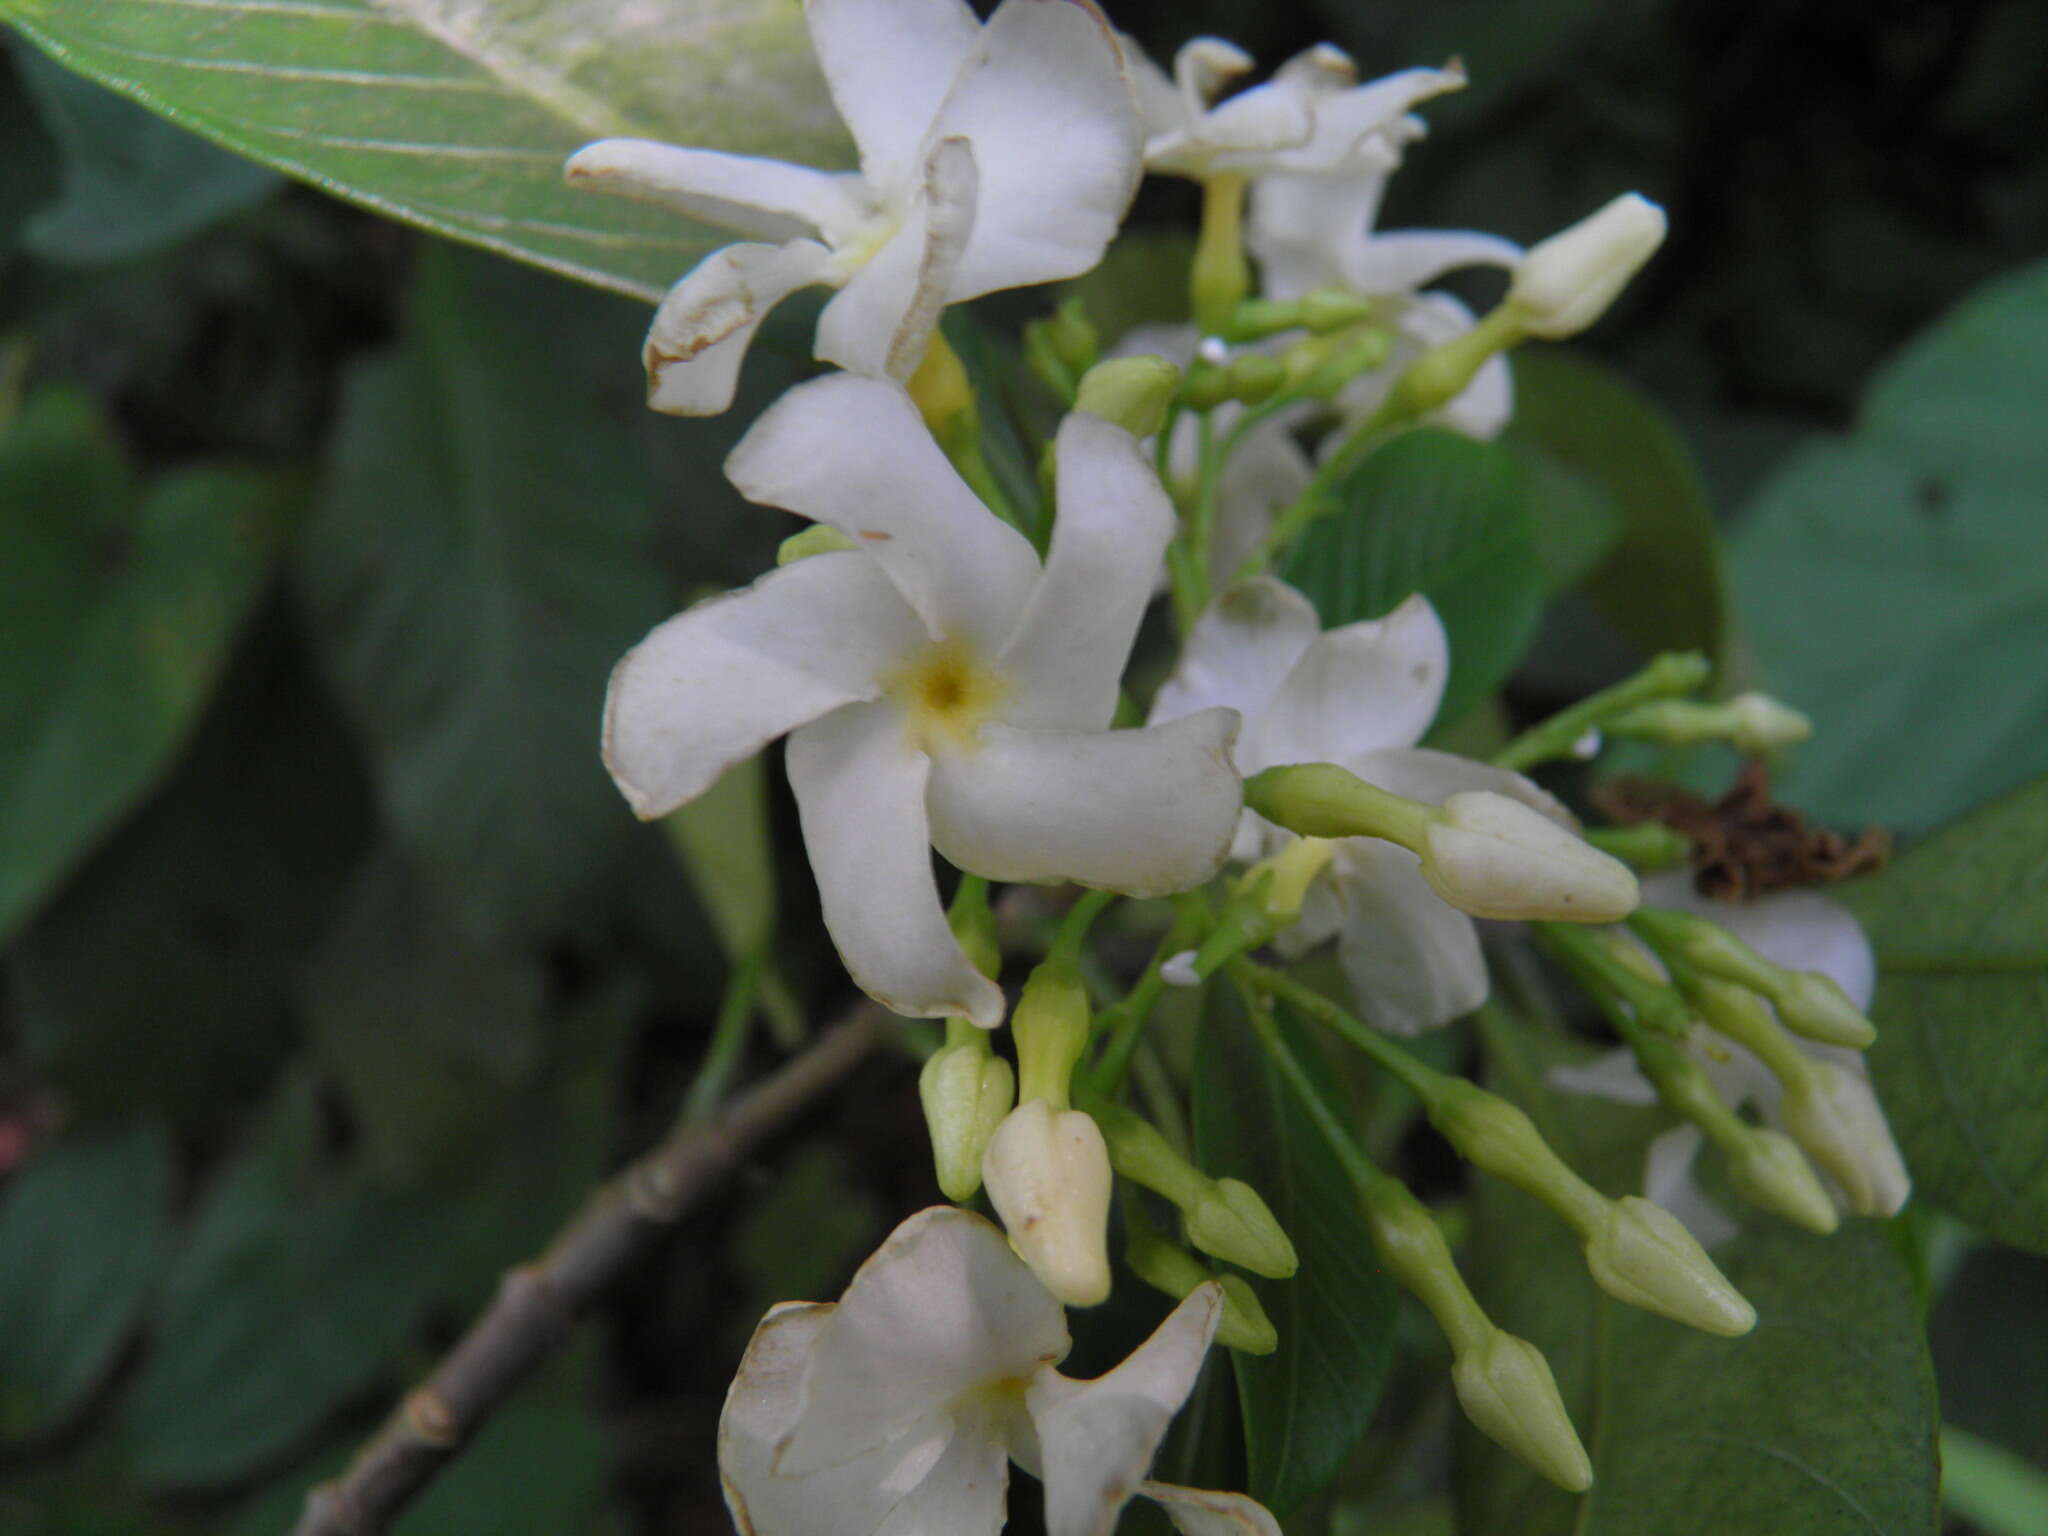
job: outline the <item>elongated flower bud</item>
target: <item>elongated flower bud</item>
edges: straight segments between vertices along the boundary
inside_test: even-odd
[[[919,1092],[930,1138],[938,1185],[948,1199],[959,1203],[970,1199],[981,1186],[983,1157],[993,1135],[1009,1113],[1014,1101],[1014,1075],[1008,1062],[992,1054],[985,1034],[977,1030],[973,1038],[944,1047],[927,1060],[919,1075]]]
[[[1885,1218],[1897,1214],[1910,1194],[1911,1182],[1887,1121],[1866,1078],[1831,1061],[1814,1059],[1799,1081],[1788,1083],[1778,1111],[1786,1132],[1840,1185],[1852,1213]]]
[[[1732,1337],[1746,1333],[1756,1324],[1756,1311],[1718,1270],[1695,1239],[1671,1213],[1638,1196],[1626,1196],[1612,1205],[1606,1220],[1591,1235],[1584,1251],[1594,1282],[1617,1299],[1709,1333]]]
[[[1613,923],[1628,915],[1640,900],[1637,880],[1625,864],[1597,850],[1528,805],[1491,791],[1468,791],[1450,796],[1430,823],[1422,853],[1424,878],[1448,903],[1476,917]]]
[[[1125,1249],[1126,1262],[1138,1279],[1178,1301],[1203,1284],[1219,1282],[1223,1293],[1223,1313],[1215,1341],[1245,1354],[1265,1355],[1277,1348],[1278,1333],[1255,1293],[1242,1277],[1231,1273],[1218,1277],[1188,1252],[1150,1230],[1134,1234]]]
[[[1508,297],[1528,334],[1554,341],[1576,335],[1596,322],[1665,238],[1667,222],[1663,208],[1631,192],[1618,197],[1593,214],[1531,248],[1515,268]]]
[[[1293,1245],[1265,1202],[1253,1188],[1239,1180],[1228,1178],[1212,1180],[1202,1195],[1184,1210],[1184,1228],[1189,1242],[1202,1251],[1267,1278],[1287,1279],[1297,1271],[1299,1261]]]
[[[1530,1342],[1495,1328],[1482,1344],[1458,1354],[1451,1375],[1461,1406],[1476,1427],[1558,1486],[1572,1492],[1584,1491],[1594,1481],[1591,1463],[1565,1409],[1546,1359]]]
[[[1876,1040],[1876,1028],[1835,980],[1822,972],[1786,972],[1770,998],[1784,1026],[1813,1041],[1858,1050],[1866,1049]]]
[[[1825,1235],[1839,1226],[1839,1213],[1802,1151],[1790,1138],[1774,1130],[1745,1126],[1746,1135],[1738,1141],[1724,1144],[1727,1171],[1738,1194],[1749,1203],[1782,1216],[1800,1226]]]
[[[1162,357],[1143,355],[1110,360],[1093,366],[1080,381],[1075,408],[1104,418],[1141,439],[1155,435],[1163,427],[1167,411],[1180,382],[1180,369]]]
[[[1049,1292],[1067,1306],[1088,1307],[1106,1300],[1111,1288],[1106,1232],[1112,1180],[1107,1150],[1095,1122],[1083,1111],[1054,1111],[1043,1099],[1031,1099],[1012,1111],[991,1139],[983,1160],[983,1182],[1014,1248]]]

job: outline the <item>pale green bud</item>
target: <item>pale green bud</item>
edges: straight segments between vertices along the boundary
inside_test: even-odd
[[[1249,1282],[1234,1273],[1218,1276],[1224,1297],[1224,1313],[1216,1336],[1217,1342],[1240,1352],[1257,1356],[1271,1354],[1278,1346],[1278,1333]]]
[[[1457,1355],[1451,1377],[1461,1405],[1475,1427],[1558,1486],[1570,1492],[1583,1492],[1594,1481],[1591,1463],[1565,1409],[1546,1358],[1529,1342],[1495,1328],[1482,1343]]]
[[[1232,398],[1232,387],[1228,369],[1217,365],[1199,360],[1190,366],[1180,386],[1180,400],[1186,407],[1197,411],[1211,410]]]
[[[978,879],[964,879],[947,912],[948,928],[972,964],[984,975],[993,980],[998,976],[1001,966],[1000,941],[995,917],[987,899],[986,883]]]
[[[1617,1299],[1712,1334],[1731,1337],[1746,1333],[1756,1324],[1756,1311],[1722,1274],[1676,1217],[1641,1197],[1626,1196],[1612,1204],[1606,1216],[1589,1237],[1584,1253],[1595,1284]]]
[[[1081,378],[1094,368],[1099,356],[1099,337],[1087,313],[1085,303],[1078,295],[1070,295],[1059,304],[1047,325],[1047,337],[1054,354],[1075,378]]]
[[[1219,1281],[1225,1303],[1215,1342],[1250,1355],[1270,1355],[1277,1346],[1278,1334],[1255,1293],[1242,1277],[1230,1273],[1219,1277],[1183,1249],[1152,1232],[1134,1236],[1125,1249],[1126,1264],[1141,1281],[1179,1301],[1201,1285]]]
[[[1073,963],[1059,958],[1049,958],[1034,969],[1009,1020],[1019,1065],[1019,1089],[1022,1100],[1043,1099],[1058,1110],[1067,1107],[1071,1076],[1088,1042],[1091,1014],[1087,992]]]
[[[1631,192],[1617,198],[1592,215],[1532,247],[1519,262],[1512,277],[1507,304],[1513,306],[1529,334],[1554,341],[1578,334],[1598,320],[1665,238],[1667,220],[1661,207]]]
[[[1787,1084],[1777,1112],[1785,1131],[1840,1185],[1850,1210],[1857,1215],[1888,1217],[1897,1214],[1910,1194],[1912,1184],[1887,1122],[1867,1079],[1831,1061],[1811,1058],[1806,1072]]]
[[[1141,439],[1155,435],[1163,428],[1169,407],[1180,384],[1180,369],[1162,357],[1144,355],[1109,360],[1095,365],[1081,378],[1075,407],[1108,420]]]
[[[782,541],[778,548],[776,563],[779,567],[812,555],[856,549],[854,541],[837,528],[828,524],[818,523]]]
[[[1232,397],[1247,404],[1259,404],[1274,395],[1286,382],[1286,369],[1279,359],[1259,354],[1247,354],[1232,359],[1225,369]]]
[[[1297,1271],[1299,1261],[1292,1243],[1262,1198],[1248,1185],[1234,1178],[1215,1179],[1197,1200],[1183,1208],[1184,1230],[1190,1243],[1202,1251],[1266,1278],[1287,1279]]]
[[[1372,320],[1380,313],[1380,304],[1371,298],[1345,289],[1325,288],[1311,291],[1299,301],[1300,323],[1310,331],[1319,333],[1336,330],[1349,325]]]
[[[1258,871],[1270,871],[1271,877],[1259,892],[1265,915],[1277,929],[1288,926],[1298,920],[1309,888],[1335,857],[1339,846],[1333,841],[1317,838],[1297,838],[1277,853],[1253,866],[1241,888],[1249,890]]]
[[[1746,1202],[1779,1215],[1804,1228],[1822,1234],[1832,1233],[1839,1224],[1839,1213],[1804,1154],[1790,1138],[1775,1130],[1746,1127],[1747,1135],[1723,1147],[1728,1173],[1736,1191]]]
[[[983,1183],[1014,1249],[1050,1293],[1068,1307],[1094,1306],[1107,1298],[1112,1287],[1106,1240],[1112,1177],[1107,1151],[1095,1122],[1083,1111],[1055,1111],[1042,1099],[1030,1099],[1013,1110],[991,1138],[983,1159]]]
[[[1810,717],[1771,697],[1757,692],[1745,692],[1728,701],[1727,707],[1735,724],[1729,739],[1738,751],[1752,756],[1808,740],[1814,732]]]
[[[1242,218],[1248,180],[1242,174],[1224,173],[1205,178],[1202,222],[1190,274],[1190,301],[1197,324],[1206,334],[1223,331],[1250,289],[1250,275],[1242,235]]]
[[[1474,916],[1501,919],[1556,920],[1602,923],[1617,921],[1632,912],[1641,898],[1636,877],[1624,864],[1594,848],[1532,807],[1492,791],[1466,791],[1448,797],[1430,823],[1421,853],[1423,874],[1433,889],[1450,904]]]
[[[1794,1032],[1819,1042],[1862,1051],[1875,1042],[1877,1032],[1871,1022],[1831,976],[1818,972],[1786,972],[1769,995],[1782,1023]]]
[[[1808,739],[1813,732],[1810,719],[1767,695],[1751,692],[1719,704],[1673,699],[1644,704],[1610,720],[1605,728],[1613,734],[1673,745],[1685,745],[1724,740],[1746,754],[1760,754]]]
[[[930,431],[943,446],[978,431],[978,415],[971,383],[962,362],[942,332],[934,328],[924,356],[905,386]]]
[[[976,1038],[942,1048],[926,1061],[919,1075],[919,1092],[932,1145],[937,1183],[947,1198],[957,1203],[971,1199],[981,1185],[982,1159],[992,1137],[1014,1103],[1014,1076],[1009,1063],[991,1052],[985,1036],[976,1030]]]

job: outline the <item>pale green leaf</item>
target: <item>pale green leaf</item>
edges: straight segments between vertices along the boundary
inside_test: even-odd
[[[799,6],[770,0],[275,0],[0,0],[0,15],[59,61],[222,145],[380,212],[603,286],[653,300],[722,238],[658,210],[565,187],[560,166],[580,144],[606,136],[633,136],[835,166],[846,160],[845,140],[813,59]]]

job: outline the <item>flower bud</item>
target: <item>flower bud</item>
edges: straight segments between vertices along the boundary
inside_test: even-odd
[[[1083,377],[1096,366],[1100,350],[1099,337],[1087,313],[1085,302],[1079,295],[1070,295],[1059,304],[1047,324],[1047,338],[1054,354],[1076,379]]]
[[[992,1136],[983,1159],[983,1179],[991,1202],[1009,1234],[1012,1247],[1052,1295],[1069,1307],[1093,1306],[1108,1298],[1111,1286],[1106,1233],[1112,1179],[1107,1150],[1095,1122],[1083,1111],[1055,1111],[1042,1099],[1031,1099],[1015,1108]]]
[[[1250,1355],[1269,1355],[1277,1346],[1278,1334],[1255,1293],[1241,1275],[1228,1274],[1218,1277],[1186,1251],[1152,1231],[1134,1235],[1124,1251],[1127,1264],[1141,1281],[1179,1301],[1203,1284],[1220,1282],[1224,1304],[1215,1342]]]
[[[1786,972],[1771,991],[1771,1000],[1784,1026],[1809,1039],[1854,1050],[1865,1050],[1875,1041],[1877,1033],[1869,1018],[1860,1010],[1832,977],[1820,972]]]
[[[1142,355],[1109,360],[1090,368],[1080,382],[1075,408],[1105,418],[1140,439],[1153,436],[1163,428],[1168,408],[1180,383],[1180,369],[1160,356]]]
[[[1233,358],[1225,370],[1232,397],[1247,404],[1259,404],[1273,396],[1286,383],[1286,368],[1278,358],[1253,353]]]
[[[1491,918],[1612,922],[1627,916],[1639,902],[1639,888],[1634,874],[1619,861],[1595,849],[1533,808],[1493,791],[1465,791],[1447,798],[1430,824],[1421,854],[1424,878],[1448,903],[1474,916]]]
[[[1552,341],[1576,335],[1600,318],[1630,279],[1663,242],[1668,222],[1662,208],[1631,192],[1617,198],[1593,214],[1528,250],[1514,271],[1507,302],[1515,308],[1526,332]]]
[[[1010,1064],[992,1053],[984,1033],[977,1030],[973,1039],[942,1048],[927,1060],[919,1075],[919,1093],[932,1146],[937,1183],[947,1198],[957,1203],[970,1199],[981,1186],[983,1156],[993,1135],[1009,1113],[1014,1100],[1014,1077]]]
[[[1758,692],[1746,692],[1728,701],[1726,706],[1734,723],[1728,739],[1738,751],[1752,756],[1808,740],[1814,731],[1810,718],[1780,701]]]
[[[1596,1285],[1617,1299],[1712,1334],[1734,1337],[1748,1332],[1757,1321],[1753,1306],[1730,1284],[1683,1225],[1666,1210],[1640,1197],[1626,1196],[1614,1203],[1585,1246],[1586,1261]]]
[[[779,567],[812,555],[850,550],[856,547],[852,539],[835,527],[820,522],[782,541],[778,548],[776,562]]]
[[[1335,330],[1352,324],[1374,320],[1382,311],[1382,302],[1366,295],[1340,288],[1324,288],[1310,291],[1299,302],[1300,323],[1310,331],[1318,333]]]
[[[1266,1278],[1287,1279],[1297,1271],[1299,1261],[1293,1245],[1265,1202],[1251,1186],[1232,1178],[1212,1180],[1201,1196],[1183,1210],[1184,1229],[1189,1242],[1197,1249]]]
[[[1839,1213],[1799,1146],[1779,1131],[1745,1126],[1746,1136],[1724,1147],[1727,1171],[1738,1195],[1749,1203],[1817,1233],[1829,1234],[1839,1226]]]
[[[944,445],[954,442],[960,435],[978,432],[978,414],[971,383],[959,357],[942,332],[934,329],[924,356],[905,386],[934,438]]]
[[[1812,1059],[1798,1080],[1786,1083],[1778,1114],[1785,1131],[1840,1185],[1851,1213],[1885,1218],[1897,1214],[1910,1194],[1911,1181],[1880,1105],[1865,1076],[1826,1059]]]
[[[1546,1358],[1531,1343],[1496,1328],[1481,1344],[1458,1355],[1452,1369],[1453,1384],[1465,1413],[1478,1429],[1555,1484],[1571,1492],[1582,1492],[1594,1481],[1590,1461],[1564,1407]]]
[[[1024,987],[1010,1021],[1019,1067],[1019,1092],[1022,1100],[1042,1099],[1055,1109],[1066,1108],[1073,1070],[1086,1047],[1092,1018],[1086,990],[1073,963],[1051,956],[1035,968]]]

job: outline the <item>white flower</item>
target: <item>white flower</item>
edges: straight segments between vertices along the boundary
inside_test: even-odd
[[[1816,1066],[1814,1100],[1789,1106],[1801,1146],[1821,1164],[1837,1204],[1850,1214],[1893,1215],[1903,1205],[1911,1186],[1859,1051],[1802,1039],[1790,1036]],[[1860,1011],[1868,1007],[1875,985],[1875,959],[1860,926],[1846,908],[1813,890],[1782,891],[1740,905],[1700,897],[1686,872],[1669,872],[1643,881],[1644,905],[1688,911],[1715,921],[1775,965],[1830,976]],[[1646,1152],[1644,1194],[1673,1212],[1704,1245],[1712,1246],[1732,1236],[1739,1228],[1699,1187],[1693,1166],[1705,1138],[1689,1122],[1661,1133]],[[1720,1035],[1700,1027],[1687,1042],[1691,1053],[1731,1109],[1753,1102],[1767,1127],[1788,1129],[1787,1098],[1778,1079],[1753,1053]],[[1651,1104],[1657,1095],[1625,1047],[1578,1067],[1553,1068],[1547,1078],[1554,1087],[1627,1103]],[[1822,1158],[1812,1134],[1829,1137],[1841,1155]]]
[[[729,406],[746,347],[769,308],[799,288],[819,284],[841,289],[820,316],[816,356],[853,372],[906,378],[917,366],[942,307],[992,291],[1078,275],[1095,265],[1119,224],[1140,174],[1136,111],[1114,35],[1090,0],[1007,0],[983,26],[964,0],[807,0],[807,24],[833,98],[861,153],[859,174],[835,174],[769,160],[638,140],[606,140],[579,149],[566,166],[571,182],[659,203],[697,220],[757,237],[712,253],[671,291],[656,315],[644,348],[652,407],[681,415],[715,414]]]
[[[1191,1389],[1223,1311],[1220,1286],[1201,1285],[1118,1368],[1091,1381],[1068,1379],[1053,1368],[1070,1347],[1062,1310],[985,1219],[942,1206],[908,1218],[861,1268],[838,1304],[790,1304],[772,1310],[755,1332],[727,1398],[719,1429],[719,1460],[727,1501],[740,1532],[753,1536],[992,1536],[1002,1528],[1009,1461],[1043,1480],[1048,1536],[1106,1536],[1133,1492],[1157,1499],[1187,1536],[1279,1536],[1279,1527],[1260,1506],[1240,1496],[1142,1481],[1168,1425]]]
[[[1554,799],[1519,775],[1446,753],[1416,748],[1436,714],[1449,673],[1448,643],[1441,624],[1425,597],[1413,596],[1385,617],[1323,632],[1313,606],[1299,592],[1270,577],[1259,577],[1227,592],[1196,624],[1176,669],[1159,691],[1151,717],[1155,725],[1218,704],[1239,710],[1245,720],[1234,758],[1245,775],[1287,763],[1332,762],[1387,791],[1436,805],[1463,791],[1492,791],[1509,796],[1570,828],[1572,819]],[[1417,854],[1377,838],[1347,838],[1327,870],[1310,888],[1301,918],[1276,941],[1283,951],[1297,954],[1336,934],[1341,962],[1369,1021],[1392,1032],[1409,1034],[1460,1016],[1486,999],[1487,977],[1473,920],[1444,901],[1425,880]],[[1249,862],[1281,847],[1292,835],[1247,811],[1233,855]]]
[[[857,548],[803,558],[662,624],[615,670],[606,706],[605,762],[638,815],[659,817],[707,789],[726,767],[790,732],[787,764],[828,928],[855,982],[898,1013],[1001,1022],[1002,994],[965,956],[944,921],[928,849],[993,880],[1070,881],[1132,894],[1161,894],[1202,884],[1225,858],[1242,793],[1227,756],[1237,717],[1215,709],[1160,729],[1109,731],[1120,680],[1175,515],[1129,434],[1084,412],[1069,415],[1056,440],[1059,513],[1047,561],[977,500],[934,443],[906,392],[893,383],[842,373],[793,389],[765,413],[729,457],[727,474],[746,497],[836,526]]]
[[[1514,270],[1508,298],[1520,311],[1529,334],[1554,341],[1579,334],[1602,316],[1626,284],[1662,243],[1668,226],[1664,209],[1636,193],[1620,195],[1595,213],[1531,248]]]

